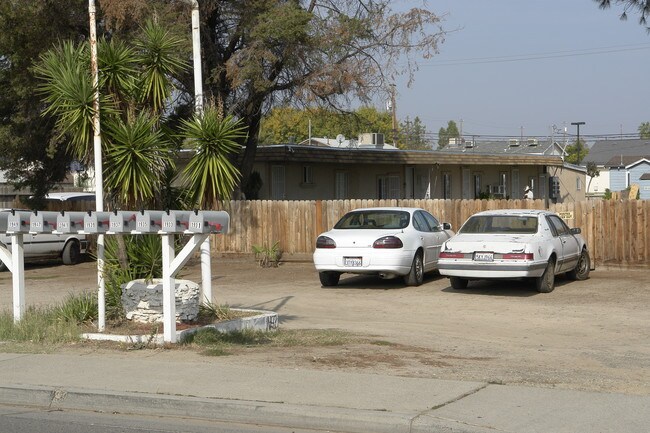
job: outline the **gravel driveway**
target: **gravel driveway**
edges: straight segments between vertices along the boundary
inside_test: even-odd
[[[220,359],[224,363],[276,365],[286,368],[344,369],[377,374],[469,380],[650,395],[650,270],[641,269],[598,268],[587,281],[571,281],[559,276],[554,293],[538,294],[531,283],[518,281],[472,282],[466,291],[451,290],[447,278],[429,274],[421,287],[405,287],[400,280],[385,280],[364,276],[343,276],[338,288],[321,288],[316,271],[308,260],[287,262],[276,268],[260,268],[252,257],[213,257],[213,301],[235,307],[251,307],[277,311],[280,316],[280,327],[288,329],[333,328],[368,336],[371,342],[339,346],[308,348],[267,348],[243,349],[236,354]],[[62,300],[68,293],[96,289],[95,263],[87,262],[76,266],[28,265],[26,272],[26,298],[28,304],[45,305]],[[0,306],[11,309],[11,274],[3,271],[0,275]],[[195,263],[185,268],[182,277],[200,282],[200,267]]]

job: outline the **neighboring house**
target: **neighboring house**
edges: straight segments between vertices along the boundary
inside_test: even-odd
[[[614,157],[605,165],[609,169],[610,179],[610,189],[613,191],[621,191],[625,190],[635,183],[639,186],[639,199],[650,199],[650,159],[633,157],[623,157],[625,158]]]
[[[20,205],[20,197],[28,197],[31,195],[31,191],[26,189],[18,190],[8,183],[4,171],[0,170],[0,209],[10,209]],[[80,189],[74,187],[74,183],[72,176],[68,176],[65,181],[58,185],[57,191],[77,191]]]
[[[633,163],[644,159],[650,160],[650,140],[646,139],[627,139],[623,140],[606,140],[596,141],[583,161],[585,165],[590,162],[594,162],[600,172],[599,176],[591,178],[587,176],[587,182],[589,189],[587,192],[587,197],[602,197],[607,189],[614,192],[624,190],[631,184],[621,180],[621,170],[625,171],[627,166],[634,165]],[[642,197],[644,188],[640,187]],[[612,171],[613,168],[617,170],[617,174]]]
[[[466,143],[460,148],[449,147],[439,151],[421,151],[378,148],[317,146],[313,145],[275,145],[258,147],[254,169],[259,172],[264,182],[259,195],[261,199],[286,200],[376,199],[429,198],[455,199],[496,198],[522,199],[526,184],[532,187],[535,198],[549,198],[550,176],[559,180],[559,195],[553,202],[584,201],[586,169],[564,163],[561,156],[562,148],[553,142],[541,147],[538,142],[527,144],[528,152],[517,150],[515,145],[507,144],[498,151],[472,143],[472,148]]]

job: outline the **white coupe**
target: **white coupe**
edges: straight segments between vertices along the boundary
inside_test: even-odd
[[[322,286],[337,286],[341,273],[364,274],[374,274],[385,279],[403,277],[406,285],[422,285],[424,273],[436,269],[441,245],[454,234],[449,223],[441,223],[427,211],[418,208],[386,207],[384,208],[362,208],[347,213],[336,223],[333,229],[318,236],[313,258]]]
[[[531,278],[535,280],[538,292],[549,293],[554,289],[555,274],[566,273],[572,279],[583,280],[588,278],[591,267],[590,259],[587,246],[579,228],[571,228],[555,213],[542,210],[496,210],[477,213],[466,221],[455,236],[444,243],[440,256],[438,267],[441,274],[450,277],[450,283],[453,289],[465,289],[469,280],[499,278]]]

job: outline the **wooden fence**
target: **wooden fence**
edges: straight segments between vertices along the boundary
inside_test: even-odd
[[[455,231],[471,215],[482,210],[516,208],[545,209],[544,200],[343,200],[321,201],[262,201],[231,201],[224,204],[224,209],[231,215],[231,226],[228,235],[212,237],[214,251],[226,253],[252,253],[252,246],[269,247],[278,241],[281,249],[285,255],[313,253],[317,235],[329,229],[347,211],[361,207],[390,206],[420,207],[429,211],[442,222],[450,222]],[[580,227],[589,247],[592,258],[597,264],[650,266],[650,200],[601,200],[549,205],[549,209],[559,213],[570,227]]]

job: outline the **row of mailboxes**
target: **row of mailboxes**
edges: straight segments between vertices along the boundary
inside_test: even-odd
[[[134,211],[90,212],[14,211],[10,212],[0,212],[0,232],[13,233],[80,233],[178,233],[193,234],[224,233],[228,231],[230,218],[226,211],[186,211],[172,210],[164,211],[150,210]]]

